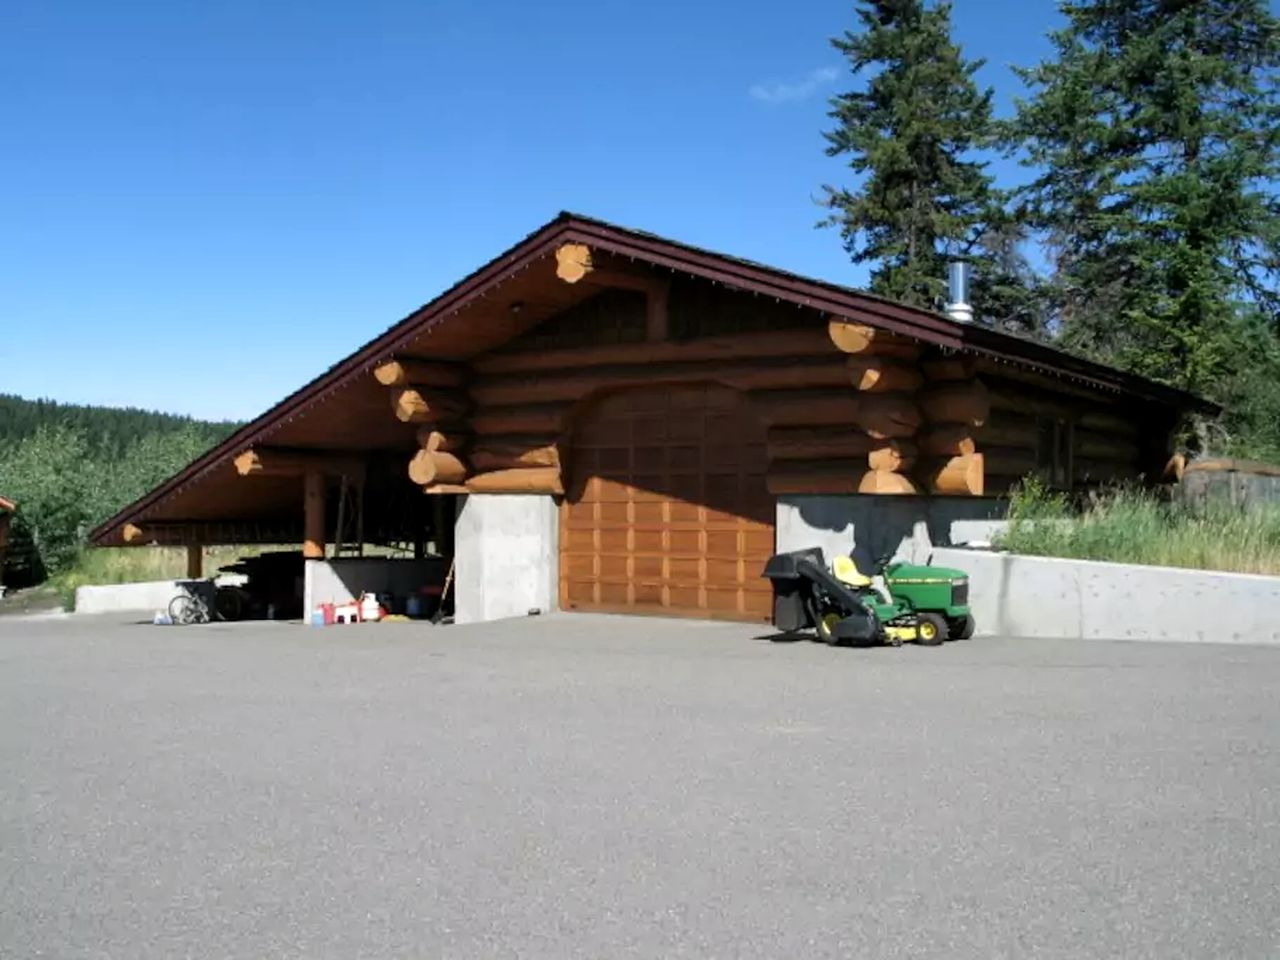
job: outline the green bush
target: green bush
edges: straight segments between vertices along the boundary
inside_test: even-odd
[[[1012,552],[1034,555],[1263,574],[1280,575],[1280,507],[1246,510],[1223,503],[1198,508],[1166,500],[1150,490],[1119,488],[1095,495],[1080,507],[1061,494],[1048,491],[1039,481],[1028,477],[1011,495],[1008,529],[996,538],[996,545]]]

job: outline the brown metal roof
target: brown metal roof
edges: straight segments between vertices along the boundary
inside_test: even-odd
[[[946,349],[973,352],[1101,390],[1186,410],[1217,411],[1215,406],[1195,395],[976,324],[959,323],[941,314],[900,304],[862,291],[802,276],[568,212],[555,218],[297,390],[165,482],[97,527],[90,536],[98,544],[110,541],[113,533],[213,470],[227,466],[231,458],[304,415],[310,409],[369,374],[373,367],[408,349],[413,342],[446,327],[453,318],[567,242],[581,242],[595,249],[806,307],[834,317],[888,329]]]

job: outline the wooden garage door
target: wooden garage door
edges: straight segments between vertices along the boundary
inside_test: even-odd
[[[760,574],[774,544],[774,504],[765,487],[766,458],[763,431],[737,392],[721,386],[651,388],[614,394],[600,401],[575,429],[571,457],[572,477],[561,512],[561,606],[566,609],[691,616],[767,622],[771,614],[771,590]]]

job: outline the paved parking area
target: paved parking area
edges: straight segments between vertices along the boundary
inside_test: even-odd
[[[933,649],[835,650],[808,643],[770,644],[741,626],[566,615],[475,627],[386,626],[321,630],[274,624],[171,629],[77,620],[0,623],[0,956],[17,958],[736,957],[1276,957],[1280,945],[1280,650],[1246,647],[979,640]]]

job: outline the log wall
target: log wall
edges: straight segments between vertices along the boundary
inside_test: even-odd
[[[607,290],[466,366],[433,364],[420,358],[400,358],[374,372],[387,389],[395,416],[418,427],[418,449],[407,466],[411,478],[430,492],[563,493],[575,422],[603,393],[624,389],[715,381],[742,391],[767,431],[768,487],[772,493],[1002,495],[1021,477],[1043,471],[1045,422],[1070,424],[1072,483],[1089,484],[1136,477],[1165,447],[1165,438],[1153,442],[1149,421],[1123,401],[971,356],[943,352],[881,329],[840,321],[825,322],[811,312],[742,294],[672,280],[669,338],[649,339],[644,293]]]

